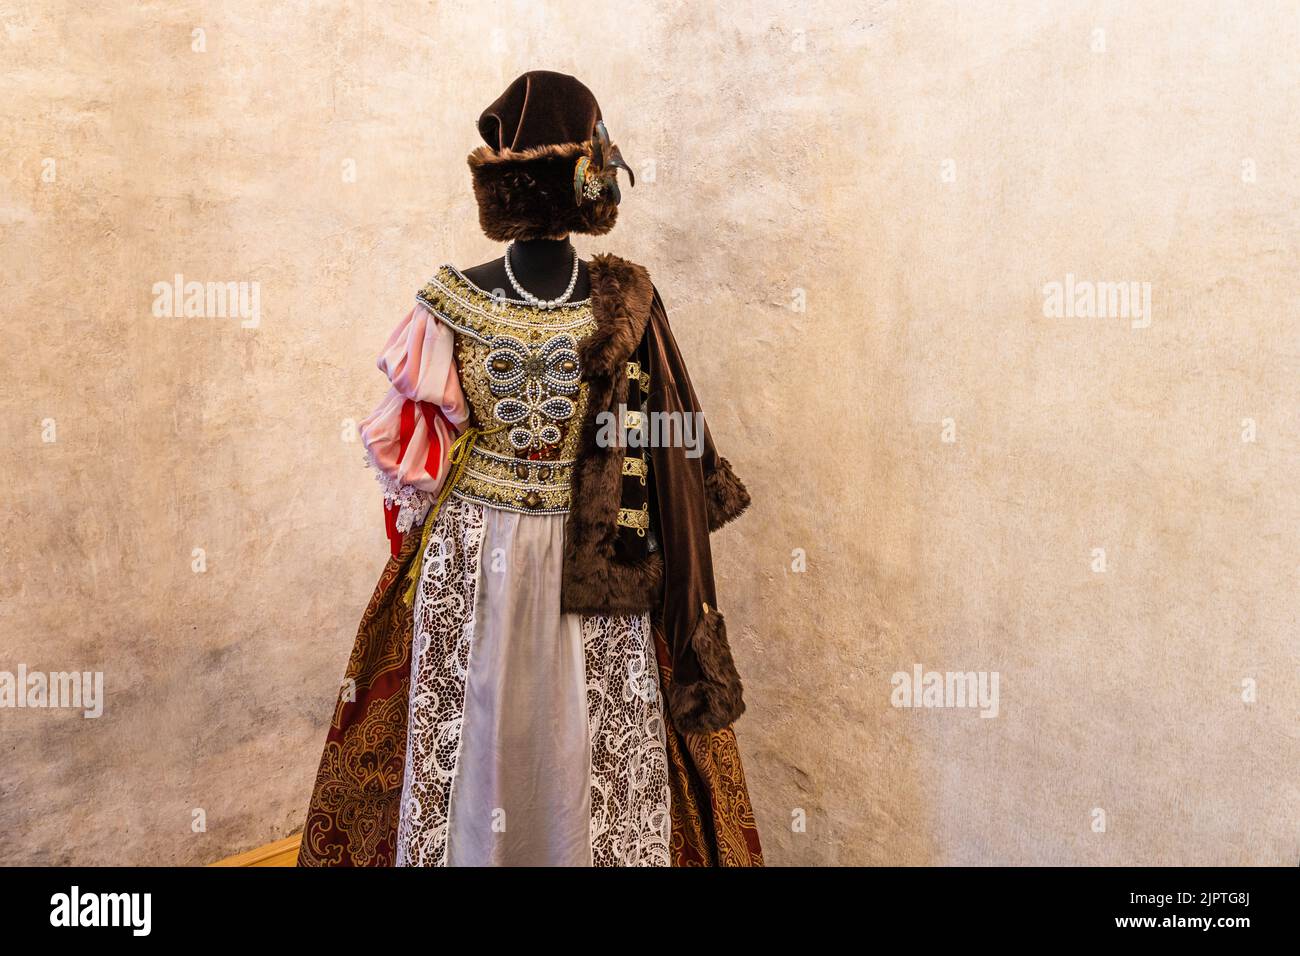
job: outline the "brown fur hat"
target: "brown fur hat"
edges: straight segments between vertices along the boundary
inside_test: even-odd
[[[479,117],[478,130],[487,145],[475,149],[468,157],[481,226],[488,238],[499,241],[545,238],[558,239],[570,233],[601,235],[609,232],[617,221],[618,203],[607,199],[575,200],[575,166],[581,157],[593,155],[590,141],[602,114],[592,92],[573,76],[549,71],[530,71],[517,78]]]

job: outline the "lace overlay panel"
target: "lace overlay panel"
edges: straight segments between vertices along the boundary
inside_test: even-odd
[[[584,617],[582,626],[587,676],[588,721],[591,738],[591,830],[593,862],[597,866],[669,866],[671,827],[663,710],[648,616]]]
[[[475,628],[475,603],[484,533],[484,505],[452,497],[445,502],[431,534],[416,599],[407,752],[397,843],[397,866],[441,866],[447,863],[450,810],[460,754],[466,690]],[[592,862],[598,866],[669,866],[671,826],[664,716],[651,628],[647,615],[581,617],[581,634],[590,758],[590,837]]]
[[[481,508],[470,503],[450,498],[439,513],[429,540],[415,602],[408,728],[408,743],[397,845],[397,866],[441,865],[445,861],[451,791],[458,756],[465,689],[474,625],[473,616],[483,529]]]

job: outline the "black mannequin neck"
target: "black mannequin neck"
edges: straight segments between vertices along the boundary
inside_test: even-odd
[[[541,299],[555,298],[563,294],[571,277],[574,251],[572,244],[567,236],[561,239],[517,240],[510,250],[511,265],[516,279],[525,290]],[[504,256],[462,271],[466,278],[481,289],[510,298],[520,298],[506,276]],[[578,279],[568,301],[577,301],[587,298],[590,292],[590,282],[585,262],[580,262]]]

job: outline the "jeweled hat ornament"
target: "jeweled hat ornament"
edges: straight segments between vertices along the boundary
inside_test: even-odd
[[[468,157],[482,230],[493,240],[559,239],[570,233],[601,235],[610,232],[616,221],[621,194],[616,178],[618,168],[625,169],[633,186],[634,174],[609,136],[593,93],[573,76],[549,71],[530,71],[518,77],[478,119],[478,131],[487,145],[476,148]]]

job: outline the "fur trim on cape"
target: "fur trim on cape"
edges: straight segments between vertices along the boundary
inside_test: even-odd
[[[708,508],[709,531],[715,531],[744,513],[751,503],[750,495],[742,482],[735,474],[726,458],[718,457],[716,469],[705,474],[705,490]]]
[[[707,733],[719,730],[734,722],[745,710],[742,684],[728,645],[724,616],[714,608],[699,619],[691,638],[691,645],[700,664],[701,678],[688,684],[674,682],[669,686],[667,701],[674,726],[682,733]]]
[[[570,512],[566,524],[561,602],[563,612],[596,614],[631,613],[649,610],[661,585],[664,564],[658,552],[634,563],[616,559],[623,448],[599,446],[597,416],[603,411],[614,412],[627,401],[628,383],[625,366],[645,331],[653,290],[648,272],[641,266],[608,254],[594,256],[589,265],[592,309],[598,328],[580,344],[580,358],[588,388],[587,417],[583,424],[578,459],[572,475]]]

